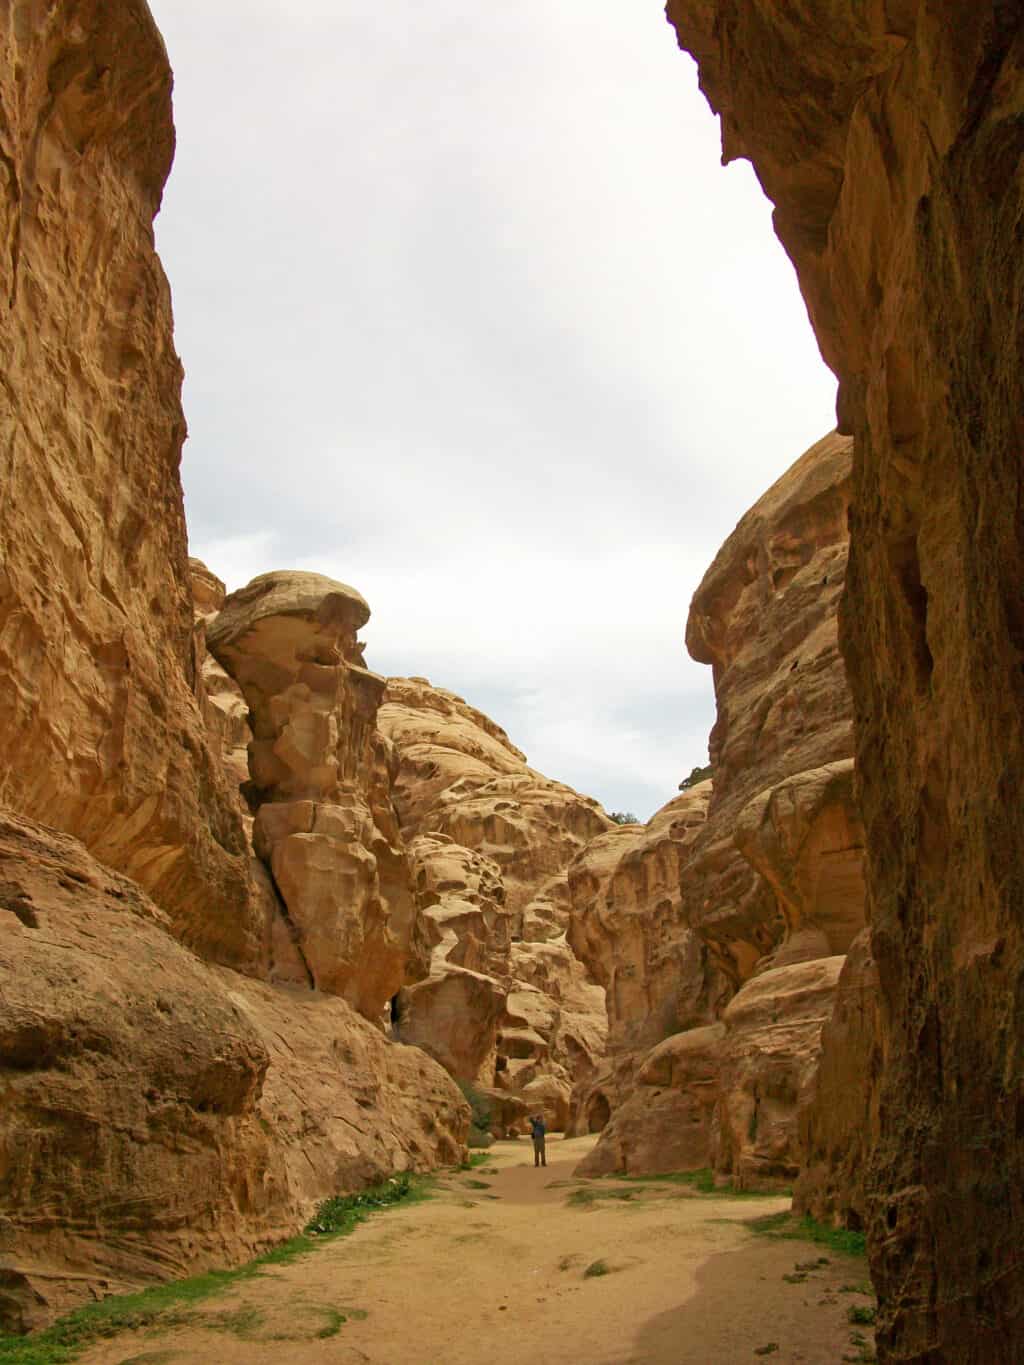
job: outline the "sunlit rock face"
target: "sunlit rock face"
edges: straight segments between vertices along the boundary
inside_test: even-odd
[[[312,986],[344,997],[369,1018],[377,1019],[404,981],[415,910],[408,865],[387,794],[386,758],[375,726],[385,681],[366,669],[357,633],[369,618],[369,607],[355,590],[316,574],[281,571],[262,575],[227,599],[205,628],[209,649],[243,693],[252,719],[247,796],[255,811],[253,847],[269,869]]]
[[[687,645],[694,658],[713,667],[717,717],[709,743],[714,781],[706,824],[697,834],[687,873],[684,895],[690,920],[736,987],[748,979],[759,960],[796,932],[813,927],[824,936],[814,956],[843,953],[864,921],[859,824],[852,795],[852,708],[838,646],[837,607],[846,571],[852,442],[832,434],[808,450],[743,517],[719,552],[693,597],[687,627]]]
[[[843,956],[864,924],[863,837],[853,787],[851,705],[838,647],[836,611],[845,573],[851,441],[831,434],[806,452],[745,515],[721,549],[694,596],[686,632],[691,654],[713,666],[718,718],[710,740],[713,780],[685,792],[648,823],[596,839],[569,871],[577,903],[571,931],[577,950],[606,987],[610,1024],[608,1064],[577,1097],[575,1127],[588,1130],[606,1100],[612,1115],[587,1169],[644,1169],[671,1150],[696,1167],[710,1166],[740,1185],[790,1183],[802,1166],[799,1112],[811,1102],[821,1035]],[[707,1033],[679,1053],[686,1065],[654,1064],[677,1030],[702,1029],[718,1020],[724,1030],[711,1047]],[[686,1141],[664,1145],[674,1112]],[[706,1120],[709,1072],[716,1076],[712,1118]]]
[[[421,679],[390,679],[377,721],[389,748],[393,798],[411,858],[426,950],[418,980],[403,989],[398,1004],[398,1036],[424,1048],[458,1078],[494,1095],[495,1128],[518,1124],[523,1113],[543,1111],[553,1129],[568,1126],[573,1085],[593,1075],[604,1052],[606,1029],[604,992],[579,962],[567,938],[571,917],[568,865],[593,837],[613,827],[598,803],[530,769],[503,730],[460,698]]]
[[[576,1088],[572,1123],[574,1132],[605,1131],[600,1144],[584,1168],[644,1170],[647,1162],[681,1161],[680,1142],[664,1143],[665,1133],[676,1120],[669,1104],[655,1105],[650,1090],[625,1113],[646,1054],[669,1037],[711,1022],[730,994],[728,980],[717,970],[703,940],[689,924],[683,905],[684,880],[694,841],[705,820],[712,788],[708,781],[675,797],[646,823],[617,827],[593,839],[568,868],[572,908],[567,939],[594,979],[604,987],[608,1022],[607,1056],[598,1073]],[[697,1166],[709,1164],[706,1145]]]
[[[395,1045],[339,998],[278,989],[200,960],[169,935],[169,919],[134,883],[99,865],[77,841],[13,815],[0,816],[0,1155],[0,1330],[28,1330],[80,1302],[144,1282],[239,1262],[296,1231],[317,1201],[404,1168],[424,1169],[461,1159],[469,1112],[451,1079],[420,1050]]]
[[[839,377],[839,422],[856,437],[850,562],[841,633],[856,715],[859,802],[867,834],[873,956],[882,994],[880,1068],[870,1079],[864,1108],[874,1124],[866,1158],[867,1227],[872,1269],[881,1298],[879,1345],[884,1360],[1008,1363],[1024,1356],[1024,1272],[1018,1255],[1024,1163],[1019,1117],[1024,1033],[1015,994],[1024,954],[1024,809],[1017,795],[1024,758],[1024,653],[1020,315],[1024,265],[1019,246],[1022,58],[1019,7],[988,0],[855,5],[834,0],[669,0],[669,18],[700,64],[702,86],[722,119],[725,156],[749,156],[775,208],[776,229],[793,260],[823,354]]]
[[[210,958],[257,971],[261,930],[253,900],[240,817],[203,732],[192,649],[192,606],[178,465],[185,427],[180,404],[181,367],[173,346],[170,295],[153,243],[152,223],[173,154],[171,75],[163,45],[143,0],[42,4],[14,0],[0,11],[0,159],[0,236],[5,244],[0,339],[3,543],[0,549],[0,735],[4,756],[0,801],[79,837],[103,863],[132,877],[169,913],[175,934]]]

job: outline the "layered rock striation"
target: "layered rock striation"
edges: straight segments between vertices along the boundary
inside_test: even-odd
[[[0,802],[79,837],[101,862],[133,878],[168,912],[173,933],[209,958],[256,971],[260,936],[241,821],[206,738],[195,694],[191,599],[179,467],[185,425],[180,405],[181,367],[174,349],[169,289],[154,249],[152,225],[174,150],[170,72],[164,47],[144,0],[112,6],[93,0],[44,6],[17,0],[0,14],[0,239],[3,243],[3,311],[0,320],[0,443],[5,453],[0,489],[5,533],[0,548]]]
[[[850,440],[832,434],[807,451],[746,514],[720,551],[694,596],[686,633],[691,654],[713,666],[718,717],[710,741],[712,779],[684,793],[648,823],[595,841],[569,872],[577,899],[572,932],[577,950],[608,990],[610,1064],[589,1093],[580,1094],[578,1127],[595,1127],[590,1114],[608,1105],[610,1120],[585,1169],[646,1171],[710,1166],[740,1186],[792,1182],[804,1163],[799,1114],[813,1101],[822,1027],[829,1016],[844,956],[864,924],[863,839],[853,788],[851,707],[837,641],[837,606],[845,575],[851,452]]]
[[[0,1167],[0,1327],[26,1331],[85,1298],[242,1259],[295,1231],[317,1200],[406,1168],[423,1169],[461,1159],[469,1112],[452,1082],[422,1051],[390,1042],[339,998],[277,988],[201,961],[169,935],[169,919],[133,882],[101,866],[73,839],[12,815],[0,815]]]
[[[499,1129],[507,1116],[522,1112],[510,1099],[545,1112],[552,1127],[566,1127],[573,1084],[592,1073],[604,1051],[606,1029],[603,991],[584,970],[566,939],[571,909],[567,870],[574,856],[613,825],[596,802],[532,770],[501,728],[460,698],[421,679],[390,679],[378,723],[391,749],[392,795],[413,865],[427,947],[422,980],[405,988],[398,1003],[400,1036],[425,1048],[459,1079],[491,1094]]]
[[[375,720],[385,681],[366,669],[357,633],[370,617],[369,607],[355,589],[313,573],[279,572],[262,575],[228,598],[206,626],[207,647],[238,685],[249,707],[253,737],[248,746],[250,778],[243,788],[254,813],[253,846],[270,871],[295,948],[314,988],[344,997],[369,1018],[376,1020],[404,981],[413,928],[414,906],[409,869],[389,798],[385,760]]]
[[[680,40],[699,60],[702,86],[721,118],[725,159],[748,156],[775,208],[775,228],[793,260],[823,354],[839,378],[839,424],[855,436],[850,563],[842,614],[843,649],[855,708],[859,801],[867,833],[872,954],[881,992],[879,1068],[867,1078],[866,1223],[873,1275],[880,1294],[879,1354],[888,1361],[1012,1362],[1024,1354],[1024,1273],[1018,1252],[1024,1161],[1019,1137],[1024,1035],[1015,986],[1024,958],[1024,809],[1016,796],[1024,755],[1021,469],[1021,165],[1021,6],[988,0],[910,1],[869,6],[813,0],[783,7],[760,0],[670,0],[668,11]]]
[[[173,151],[170,66],[145,2],[15,0],[0,12],[0,226],[4,307],[0,316],[0,497],[5,521],[0,553],[0,1118],[0,1325],[24,1330],[82,1298],[240,1258],[298,1229],[317,1201],[402,1167],[424,1168],[461,1157],[470,1112],[449,1077],[422,1052],[398,1045],[341,998],[316,991],[245,832],[252,813],[238,786],[251,709],[263,741],[281,709],[280,733],[306,738],[294,690],[260,710],[206,656],[207,622],[222,609],[222,585],[201,565],[188,563],[178,466],[184,430],[168,288],[154,250],[152,224]],[[413,895],[387,799],[388,774],[373,720],[379,689],[329,610],[327,620],[288,616],[300,634],[329,636],[345,657],[323,664],[340,722],[338,783],[312,779],[301,793],[266,763],[271,805],[324,798],[359,825],[358,872],[323,894],[338,930],[324,979],[370,1015],[403,978]]]

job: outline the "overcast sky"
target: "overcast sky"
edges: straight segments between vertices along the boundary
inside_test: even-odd
[[[172,284],[190,435],[182,465],[192,550],[233,588],[274,567],[315,569],[358,587],[374,610],[364,634],[369,665],[384,674],[418,674],[459,692],[498,721],[541,771],[644,818],[676,793],[677,782],[705,759],[714,712],[710,670],[689,660],[682,640],[690,598],[721,543],[747,508],[834,420],[834,380],[821,363],[790,264],[770,231],[770,209],[746,163],[720,169],[718,129],[656,0],[526,0],[490,7],[458,0],[150,0],[174,67],[178,154],[157,226],[157,242]]]

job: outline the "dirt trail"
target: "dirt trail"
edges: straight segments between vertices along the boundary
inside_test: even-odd
[[[695,1195],[688,1186],[573,1181],[571,1173],[594,1139],[549,1142],[549,1167],[535,1171],[528,1142],[496,1143],[485,1169],[445,1175],[434,1199],[382,1213],[353,1234],[289,1265],[272,1267],[196,1310],[193,1319],[170,1330],[122,1335],[83,1354],[83,1365],[505,1365],[747,1365],[764,1358],[776,1365],[831,1365],[864,1358],[850,1340],[847,1308],[870,1300],[841,1289],[867,1280],[864,1262],[829,1254],[829,1265],[796,1271],[795,1263],[816,1262],[822,1249],[793,1241],[773,1241],[753,1236],[743,1221],[788,1207],[784,1199],[742,1200]],[[594,1261],[604,1261],[608,1273],[584,1276]]]

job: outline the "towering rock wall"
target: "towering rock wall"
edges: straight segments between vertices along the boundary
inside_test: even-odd
[[[412,860],[427,948],[420,981],[401,992],[399,1036],[425,1048],[455,1076],[491,1093],[499,1127],[526,1107],[544,1110],[552,1127],[566,1127],[573,1084],[592,1075],[603,1053],[606,1029],[603,991],[584,970],[566,939],[571,914],[567,867],[588,842],[613,827],[597,802],[530,769],[503,730],[460,698],[421,679],[390,679],[378,723],[391,749],[392,794]]]
[[[874,1125],[866,1146],[867,1228],[873,1275],[880,1293],[880,1353],[889,1361],[1011,1362],[1024,1355],[1024,1275],[1019,1252],[1024,1163],[1020,1095],[1024,1077],[1024,1031],[1016,986],[1024,959],[1024,809],[1017,795],[1024,764],[1024,669],[1021,304],[1024,268],[1020,247],[1024,7],[1016,0],[911,0],[864,6],[844,0],[669,0],[669,19],[700,65],[702,87],[721,116],[725,157],[749,156],[775,208],[776,229],[793,260],[823,354],[839,378],[839,422],[856,440],[848,585],[843,604],[843,648],[854,701],[861,810],[866,824],[873,952],[880,984],[880,1061],[864,1106]]]
[[[169,290],[153,246],[152,222],[174,151],[170,68],[145,0],[108,5],[100,0],[12,0],[0,14],[0,222],[3,310],[0,320],[0,488],[4,533],[0,548],[0,801],[80,837],[101,861],[135,879],[169,912],[174,933],[209,957],[253,970],[260,938],[240,820],[203,735],[191,649],[192,613],[178,464],[185,428],[180,405],[181,368],[174,350]]]
[[[576,903],[572,934],[578,952],[608,988],[611,1066],[579,1100],[582,1126],[589,1127],[597,1090],[611,1099],[611,1120],[587,1163],[587,1170],[649,1170],[710,1165],[740,1184],[793,1181],[803,1161],[799,1113],[811,1103],[823,1025],[831,1010],[843,958],[864,922],[861,827],[853,795],[851,710],[837,643],[837,604],[846,568],[851,441],[832,434],[807,451],[744,517],[720,551],[693,598],[687,630],[690,651],[713,666],[718,718],[710,740],[713,780],[682,794],[647,825],[596,840],[569,872]]]
[[[810,957],[844,953],[863,922],[863,898],[852,812],[852,708],[837,645],[837,607],[846,571],[852,442],[833,433],[811,447],[745,515],[720,550],[693,597],[687,625],[687,645],[692,657],[713,667],[717,717],[709,742],[714,781],[707,822],[697,835],[686,875],[684,896],[689,917],[737,986],[748,978],[756,963],[786,936],[791,958],[798,937]]]
[[[194,564],[199,621],[194,623],[178,467],[184,424],[167,286],[153,248],[152,224],[173,150],[169,64],[143,0],[14,0],[0,8],[0,283],[0,508],[0,803],[0,1328],[26,1328],[102,1291],[241,1258],[298,1228],[318,1200],[405,1166],[424,1168],[461,1157],[470,1112],[449,1077],[421,1051],[397,1045],[341,999],[310,990],[308,972],[288,975],[279,902],[245,839],[250,810],[238,793],[249,706],[205,654],[206,617],[220,608],[221,585]],[[377,887],[393,878],[412,907],[405,856],[389,861],[387,771],[371,717],[342,710],[353,782],[379,817],[369,835]],[[402,964],[373,962],[366,993],[348,992],[366,1009],[402,977]]]
[[[421,1051],[390,1042],[339,998],[271,986],[201,961],[171,937],[167,918],[135,884],[99,865],[75,839],[0,812],[0,1282],[0,1330],[29,1330],[85,1299],[159,1279],[240,1261],[297,1231],[318,1200],[405,1168],[424,1169],[462,1156],[469,1111],[449,1078]]]

